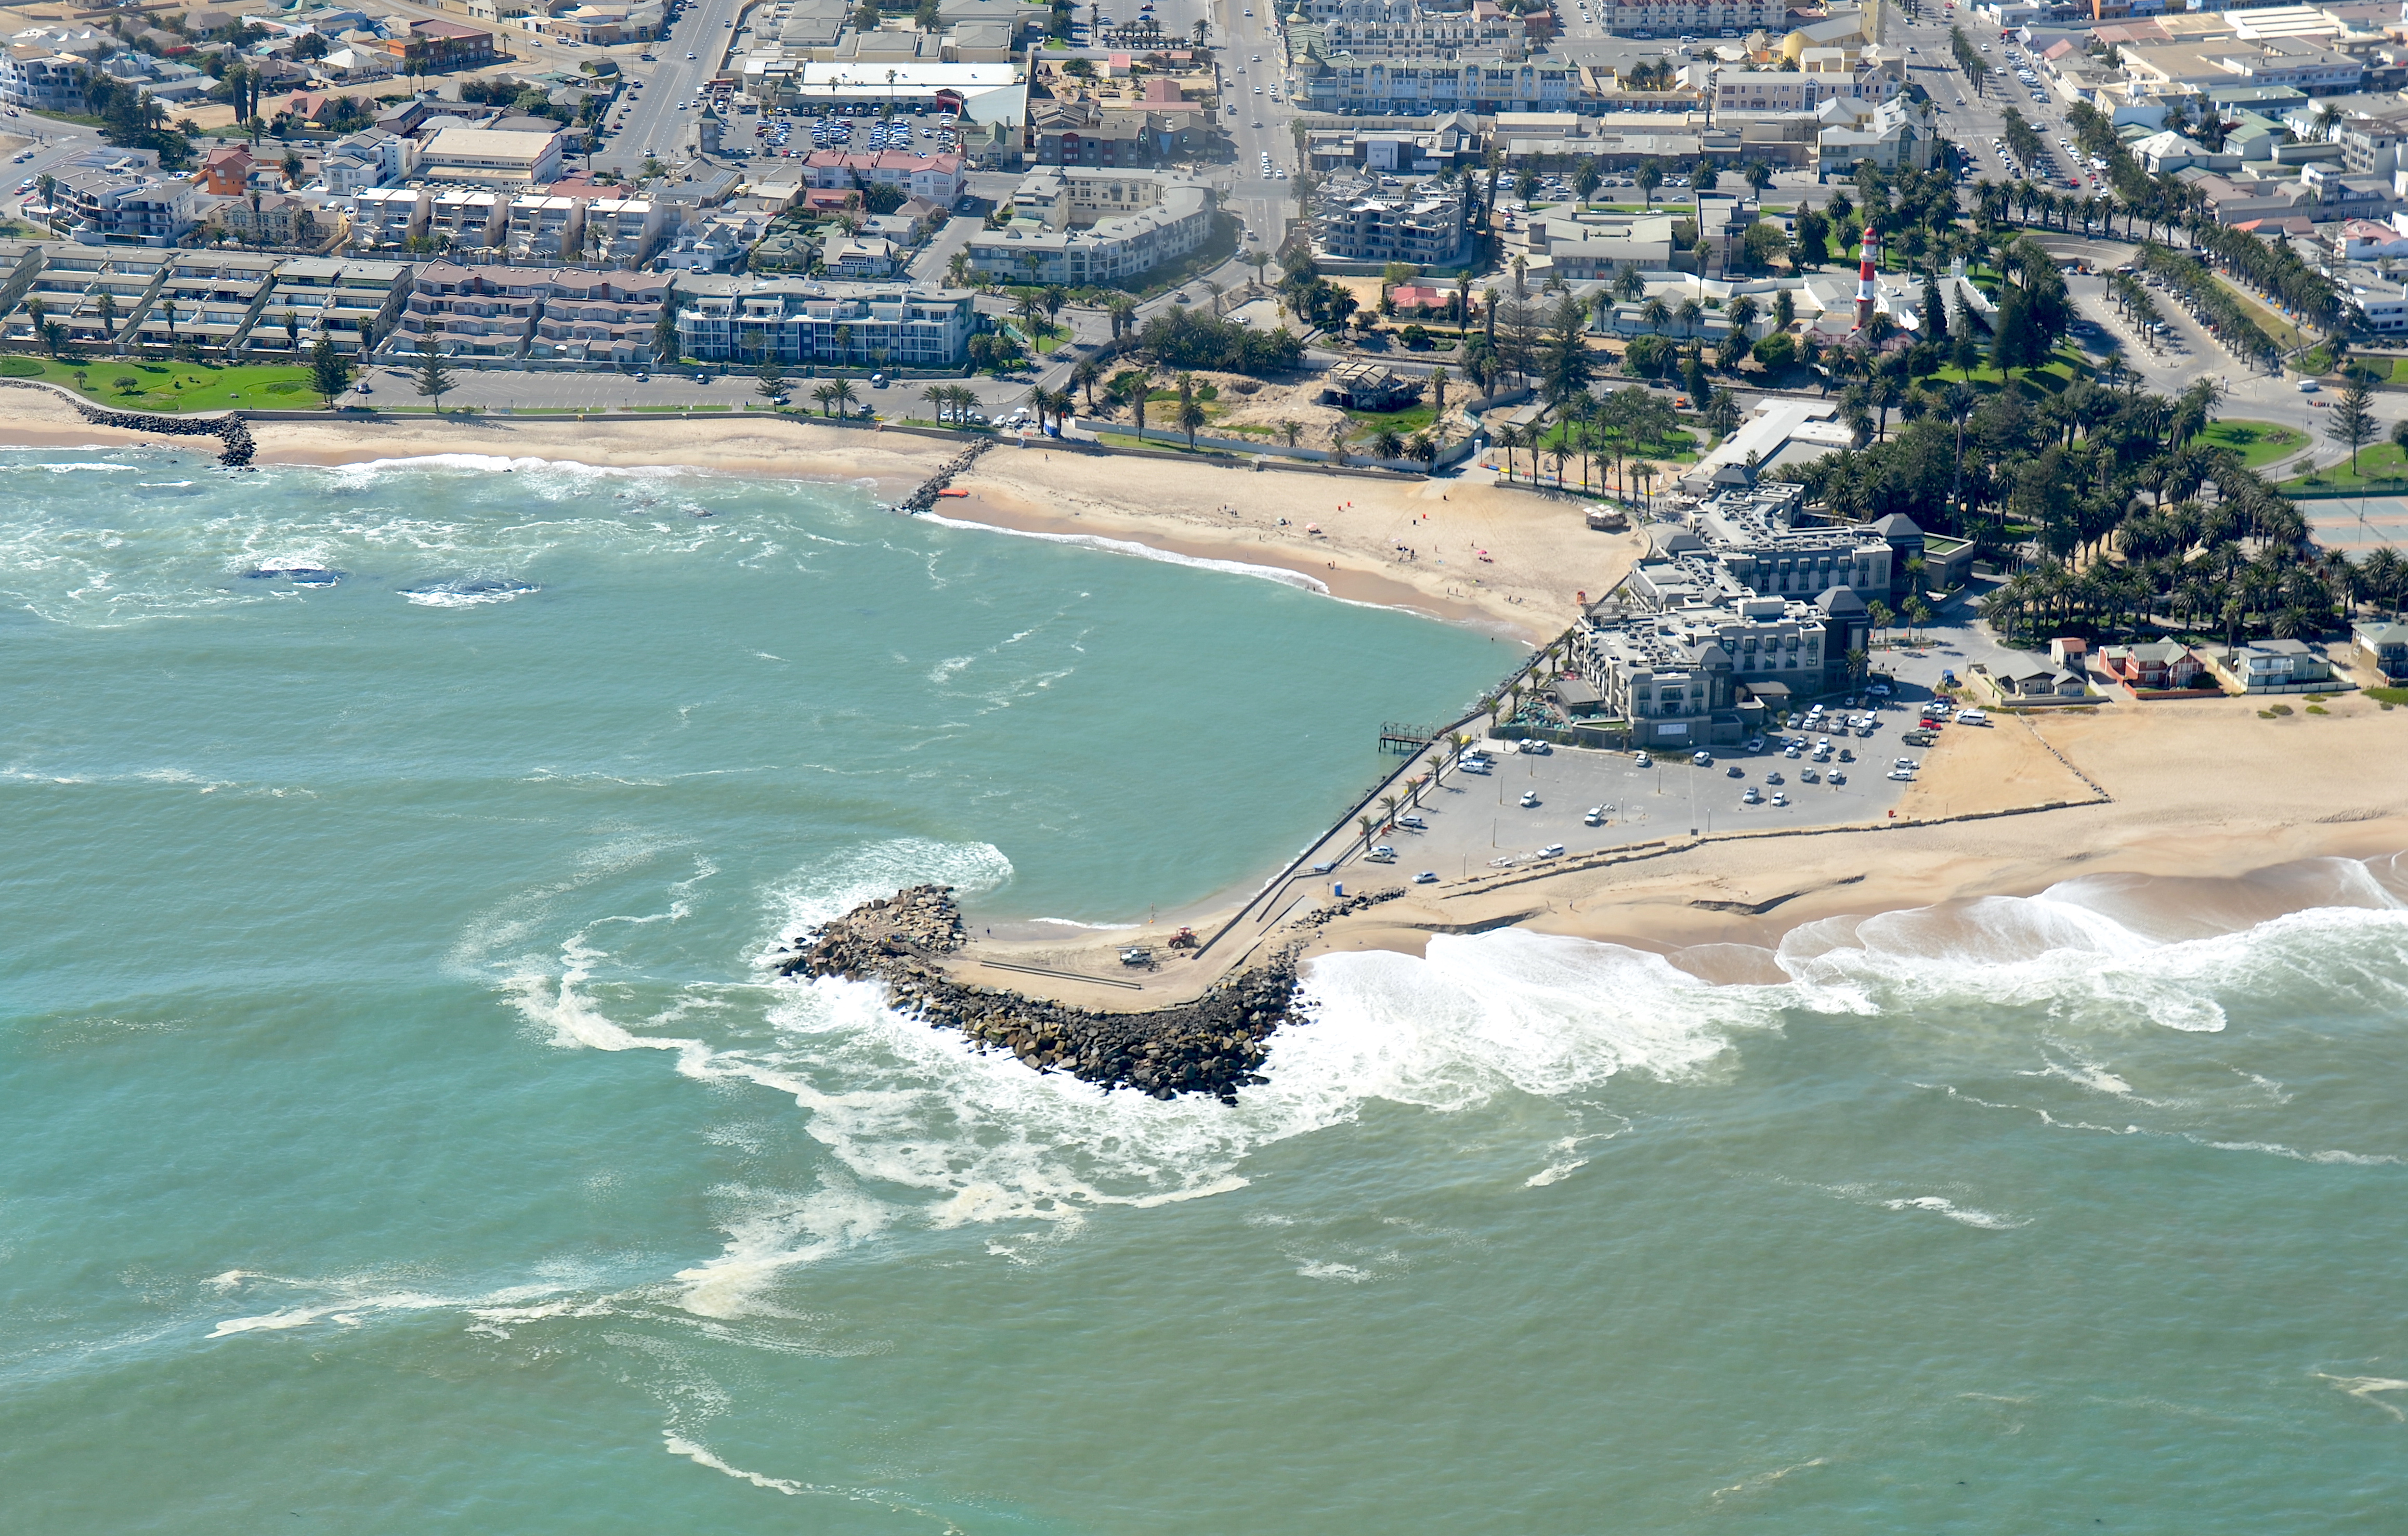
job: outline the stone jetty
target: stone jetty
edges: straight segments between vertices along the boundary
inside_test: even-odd
[[[982,454],[995,446],[996,438],[982,438],[973,441],[939,467],[930,478],[896,505],[896,510],[911,513],[925,512],[933,509],[940,492],[944,490]]]
[[[1259,1073],[1271,1034],[1283,1023],[1299,1020],[1294,944],[1282,949],[1253,969],[1221,981],[1194,1001],[1140,1012],[1099,1012],[955,982],[938,964],[959,951],[965,936],[950,886],[922,884],[866,904],[796,940],[781,973],[882,981],[888,986],[895,1007],[937,1027],[961,1030],[983,1051],[1008,1051],[1039,1071],[1063,1070],[1110,1088],[1128,1087],[1164,1100],[1181,1094],[1207,1094],[1234,1105],[1239,1088],[1267,1082]]]
[[[113,410],[94,405],[62,388],[21,380],[0,380],[22,387],[45,389],[64,398],[85,421],[93,424],[165,437],[216,436],[222,442],[218,461],[226,467],[250,468],[255,452],[255,444],[246,420],[231,412],[216,417],[185,417]]]

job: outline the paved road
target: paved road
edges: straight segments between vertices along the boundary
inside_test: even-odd
[[[736,36],[734,24],[748,0],[690,0],[669,35],[643,48],[658,62],[647,66],[625,50],[613,50],[632,82],[641,80],[641,89],[629,91],[623,113],[614,109],[610,121],[621,125],[592,159],[595,170],[614,169],[632,176],[649,152],[667,161],[699,115],[703,88],[718,75]],[[577,55],[548,44],[541,51],[566,63]]]
[[[55,122],[28,113],[11,111],[0,120],[0,133],[34,141],[12,154],[31,151],[30,158],[10,164],[5,168],[15,173],[15,180],[8,181],[8,207],[12,212],[37,195],[30,191],[21,195],[12,191],[17,181],[32,179],[47,172],[62,176],[70,157],[103,146],[96,130]]]

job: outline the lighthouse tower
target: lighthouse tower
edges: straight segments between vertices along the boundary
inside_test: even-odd
[[[1880,253],[1878,236],[1874,228],[1869,223],[1864,232],[1860,256],[1859,279],[1856,297],[1855,328],[1860,332],[1868,328],[1874,311],[1875,298],[1874,275]]]

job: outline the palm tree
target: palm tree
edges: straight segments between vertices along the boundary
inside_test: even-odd
[[[952,390],[950,386],[937,385],[924,390],[921,398],[932,409],[934,420],[940,423],[945,422],[952,404]]]
[[[1653,334],[1661,335],[1671,315],[1670,306],[1659,295],[1651,297],[1641,307],[1640,317]]]
[[[1382,460],[1393,460],[1402,456],[1404,450],[1404,441],[1402,437],[1393,425],[1383,425],[1375,432],[1372,441],[1373,456]]]
[[[1376,824],[1369,815],[1358,815],[1357,820],[1358,829],[1366,845],[1369,845],[1373,835]]]
[[[1209,421],[1209,415],[1202,404],[1192,393],[1183,392],[1178,409],[1177,424],[1185,432],[1188,447],[1193,450],[1197,430]]]
[[[812,398],[822,406],[824,417],[831,415],[836,387],[833,382],[825,382],[815,387],[812,392]]]
[[[1082,358],[1071,375],[1073,385],[1084,393],[1091,416],[1096,410],[1095,392],[1096,385],[1102,376],[1101,366],[1093,356]]]
[[[1675,312],[1675,317],[1683,328],[1684,335],[1694,335],[1701,323],[1704,311],[1695,297],[1684,298]]]
[[[1381,796],[1378,800],[1383,813],[1382,821],[1383,826],[1393,826],[1396,809],[1398,803],[1398,796],[1390,794]]]
[[[1277,425],[1286,446],[1291,449],[1297,448],[1304,429],[1301,423],[1293,420],[1283,419]]]
[[[1326,434],[1329,444],[1329,463],[1341,467],[1348,462],[1348,445],[1356,429],[1356,423],[1350,419],[1341,418],[1327,428]]]
[[[851,380],[842,379],[832,380],[830,398],[841,412],[857,401],[857,394]]]

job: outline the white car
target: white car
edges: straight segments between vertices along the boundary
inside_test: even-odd
[[[1529,809],[1538,807],[1541,803],[1540,799],[1534,791],[1526,791],[1518,802],[1521,808]]]
[[[1634,759],[1634,767],[1642,769],[1653,766],[1651,756],[1643,751],[1637,754]]]
[[[1894,760],[1893,766],[1894,769],[1912,771],[1915,770],[1919,766],[1915,760],[1900,757]]]
[[[1424,870],[1414,875],[1412,883],[1416,884],[1426,884],[1438,883],[1438,877],[1435,871]]]
[[[1904,782],[1914,781],[1914,775],[1912,770],[1904,768],[1893,768],[1886,776],[1889,780]]]
[[[1559,843],[1547,845],[1538,851],[1537,857],[1544,859],[1561,856],[1565,852],[1565,846]]]
[[[1986,724],[1986,714],[1979,709],[1970,708],[1956,711],[1955,718],[1957,724],[1981,725]]]
[[[1603,825],[1605,811],[1604,807],[1591,807],[1584,816],[1584,825],[1597,826]]]
[[[1771,804],[1777,807],[1785,807],[1790,803],[1785,796],[1785,792],[1776,791],[1771,797]]]

